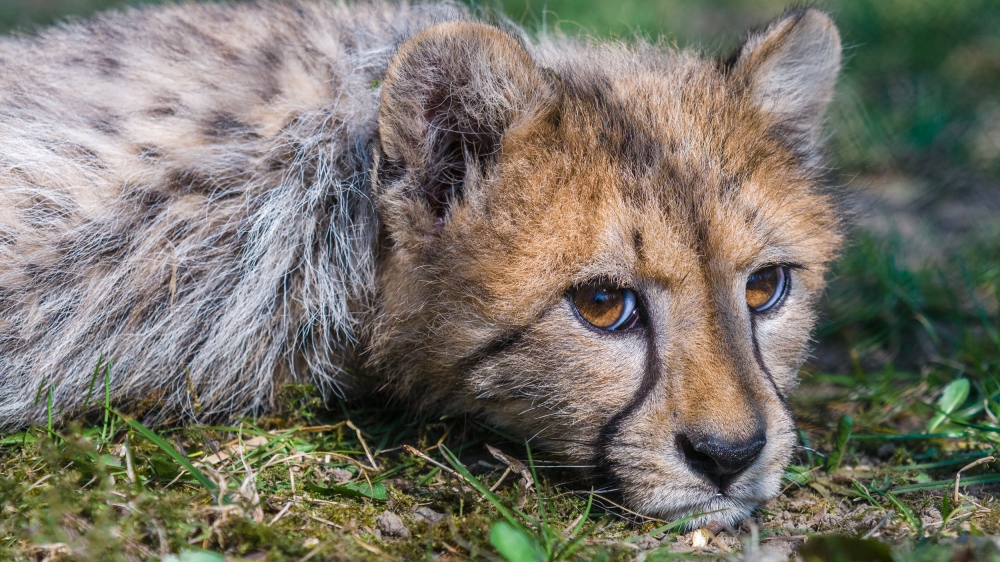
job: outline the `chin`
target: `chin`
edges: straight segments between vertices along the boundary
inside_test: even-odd
[[[689,530],[704,526],[710,522],[721,522],[727,525],[737,526],[741,521],[753,514],[755,510],[781,492],[782,466],[769,466],[751,469],[730,485],[724,493],[716,486],[694,475],[687,475],[671,478],[671,482],[654,486],[628,499],[638,512],[670,522],[691,517],[682,528]]]

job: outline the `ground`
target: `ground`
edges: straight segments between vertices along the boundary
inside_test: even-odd
[[[543,560],[547,559],[672,560],[677,558],[771,560],[1000,560],[1000,463],[989,461],[1000,443],[1000,6],[995,0],[840,0],[819,4],[833,12],[847,45],[845,74],[831,115],[832,183],[853,220],[851,242],[833,274],[814,353],[794,401],[801,443],[781,494],[736,529],[717,526],[681,533],[682,521],[645,520],[590,492],[578,473],[469,418],[420,419],[352,405],[322,403],[308,387],[286,387],[280,413],[229,427],[180,426],[150,429],[100,408],[102,369],[96,370],[93,415],[85,425],[40,427],[0,438],[0,560],[163,560],[193,562],[228,560],[440,559]],[[733,47],[735,31],[779,13],[785,2],[698,0],[592,2],[553,0],[542,6],[507,0],[503,9],[523,25],[629,39],[638,33],[718,50]],[[69,15],[121,4],[113,0],[0,1],[0,24],[23,29]]]

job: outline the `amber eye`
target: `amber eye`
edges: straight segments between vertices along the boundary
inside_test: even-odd
[[[746,300],[749,307],[756,312],[764,312],[776,306],[782,299],[787,291],[788,279],[787,266],[769,266],[756,271],[749,278],[746,285]]]
[[[638,325],[640,321],[640,317],[636,294],[632,289],[624,288],[613,285],[598,283],[589,283],[576,288],[571,294],[572,302],[582,318],[594,327],[608,331],[614,331],[630,329]]]

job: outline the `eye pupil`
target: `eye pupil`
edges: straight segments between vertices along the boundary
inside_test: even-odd
[[[751,309],[757,312],[763,312],[772,308],[780,302],[786,291],[787,277],[786,268],[782,266],[771,266],[755,271],[748,279],[746,286],[746,302]]]
[[[610,331],[634,327],[638,318],[637,306],[635,293],[630,289],[594,283],[590,283],[581,286],[574,290],[572,296],[572,302],[582,318],[587,322],[597,328]]]

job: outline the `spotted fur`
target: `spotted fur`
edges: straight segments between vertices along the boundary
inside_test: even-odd
[[[203,420],[266,411],[283,381],[312,381],[322,392],[354,396],[378,388],[427,410],[471,413],[533,439],[592,471],[634,508],[664,517],[707,510],[734,522],[775,493],[794,441],[786,397],[804,360],[825,273],[840,244],[838,214],[820,186],[822,118],[840,64],[839,38],[828,17],[813,10],[790,12],[750,36],[731,60],[719,61],[657,44],[605,44],[561,37],[528,38],[514,27],[482,24],[457,5],[286,2],[230,5],[188,4],[109,14],[0,42],[0,377],[0,425],[9,428],[40,421],[46,410],[35,399],[40,388],[50,389],[58,412],[67,417],[82,407],[100,357],[110,364],[110,388],[116,404],[147,402],[159,420],[188,416]],[[742,440],[760,431],[767,442],[758,460],[723,490],[693,471],[680,441],[692,432]],[[630,287],[640,295],[644,327],[617,333],[599,332],[576,315],[569,297],[575,287],[595,279]],[[788,265],[792,286],[780,309],[761,315],[750,312],[742,294],[749,274],[766,265]]]

